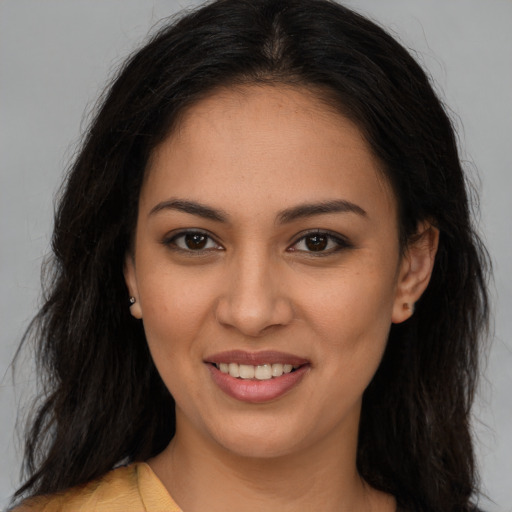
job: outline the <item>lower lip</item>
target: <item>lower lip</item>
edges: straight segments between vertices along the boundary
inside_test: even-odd
[[[271,401],[281,397],[297,385],[302,379],[309,369],[309,365],[303,365],[294,371],[272,379],[264,380],[234,378],[228,374],[221,372],[214,364],[208,364],[213,380],[224,393],[240,401],[251,403],[262,403]]]

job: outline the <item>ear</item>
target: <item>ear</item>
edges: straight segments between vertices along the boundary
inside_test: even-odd
[[[392,314],[392,323],[400,323],[408,319],[413,314],[415,302],[419,299],[429,283],[433,268],[439,240],[439,230],[433,226],[428,222],[423,222],[419,224],[417,233],[408,245],[401,261],[394,304]]]
[[[135,261],[133,255],[129,252],[126,253],[123,271],[125,280],[129,293],[129,295],[135,299],[134,303],[130,305],[130,311],[133,317],[138,319],[142,319],[142,311],[140,306],[136,276],[135,267]]]

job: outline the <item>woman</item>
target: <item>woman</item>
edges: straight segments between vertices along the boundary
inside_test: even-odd
[[[22,510],[256,510],[473,511],[476,484],[469,420],[478,367],[479,338],[487,320],[486,257],[471,223],[467,196],[452,127],[424,72],[395,40],[374,24],[343,7],[325,0],[222,0],[206,6],[165,28],[127,62],[108,92],[69,175],[56,217],[54,236],[55,270],[47,301],[31,327],[49,387],[27,435],[27,481],[18,492]]]

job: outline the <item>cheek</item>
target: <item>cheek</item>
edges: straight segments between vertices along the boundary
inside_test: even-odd
[[[365,332],[374,328],[379,331],[383,328],[389,329],[394,300],[396,286],[390,274],[378,273],[367,270],[363,272],[339,272],[339,278],[334,271],[324,282],[311,283],[296,294],[301,295],[300,303],[302,304],[303,314],[311,319],[318,328],[333,332],[337,331],[341,333],[351,331],[355,333],[359,331]]]
[[[177,398],[185,396],[188,401],[195,389],[194,379],[201,370],[204,347],[197,340],[215,340],[212,330],[213,305],[215,300],[213,291],[218,289],[218,283],[209,282],[207,276],[199,274],[198,270],[192,271],[188,269],[161,270],[151,265],[144,274],[144,279],[141,279],[139,288],[144,328],[148,345],[155,364],[167,388]]]
[[[201,295],[188,287],[180,280],[172,279],[169,275],[156,272],[150,276],[146,275],[144,282],[140,289],[140,296],[142,308],[142,319],[149,349],[155,365],[166,386],[174,397],[181,397],[185,392],[186,400],[190,400],[195,388],[191,386],[196,370],[191,362],[198,360],[194,351],[198,349],[193,342],[201,328],[203,311],[200,303]]]
[[[325,364],[333,378],[342,379],[346,382],[351,382],[364,389],[371,379],[379,364],[385,349],[391,323],[395,285],[391,274],[375,273],[370,271],[362,272],[344,273],[343,278],[335,279],[331,277],[329,286],[309,288],[309,293],[303,297],[303,314],[315,331],[315,337],[322,342],[322,349],[318,351],[320,363]]]

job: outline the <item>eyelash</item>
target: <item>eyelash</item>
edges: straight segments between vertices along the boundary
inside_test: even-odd
[[[315,230],[303,234],[286,250],[290,252],[298,252],[317,257],[327,256],[348,248],[353,247],[346,239],[338,234],[334,234],[327,231]],[[206,232],[198,230],[186,230],[165,238],[162,243],[173,250],[196,256],[203,255],[207,252],[214,250],[225,250],[211,235]],[[197,235],[206,237],[205,247],[195,249],[180,247],[177,242],[179,239],[183,239],[187,236]],[[324,238],[326,244],[327,250],[316,251],[312,250],[297,249],[296,246],[302,242],[306,243],[307,238],[311,239],[315,237]],[[213,243],[214,247],[207,247]],[[334,247],[328,247],[334,243]]]
[[[212,250],[224,250],[220,244],[218,244],[212,236],[206,232],[198,230],[186,230],[165,238],[163,244],[173,250],[196,256],[204,254]],[[216,247],[204,247],[196,249],[181,247],[176,242],[181,238],[185,239],[187,235],[191,236],[196,235],[202,236],[206,238],[206,245],[213,243]]]
[[[303,234],[288,248],[288,251],[293,252],[301,252],[311,256],[318,257],[326,256],[337,253],[342,250],[352,247],[348,240],[338,234],[335,234],[330,232],[317,229],[317,230],[307,232]],[[334,244],[334,246],[329,248],[326,250],[317,251],[296,249],[295,247],[302,242],[306,243],[306,240],[317,237],[326,239],[327,246]]]

